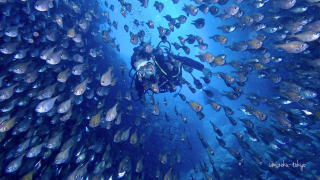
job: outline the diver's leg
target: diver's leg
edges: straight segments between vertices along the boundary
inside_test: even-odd
[[[190,67],[194,69],[196,69],[200,71],[205,75],[203,76],[209,77],[213,76],[212,75],[211,71],[209,69],[205,68],[203,64],[190,58],[186,57],[178,56],[174,55],[173,57],[177,60],[181,62],[181,63]]]
[[[173,55],[173,58],[179,61],[183,64],[195,69],[200,70],[198,71],[203,71],[204,67],[204,65],[203,64],[192,59],[191,58],[179,56]]]

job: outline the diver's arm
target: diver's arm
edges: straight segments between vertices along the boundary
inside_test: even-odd
[[[203,64],[192,59],[191,58],[174,55],[171,55],[173,58],[179,61],[183,64],[191,67],[192,68],[196,69],[200,71],[203,71],[204,70],[204,66]]]

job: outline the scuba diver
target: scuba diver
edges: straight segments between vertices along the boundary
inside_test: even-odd
[[[150,90],[154,93],[175,92],[177,86],[182,87],[182,70],[181,72],[182,65],[184,65],[203,72],[210,72],[204,66],[204,65],[190,58],[171,54],[171,45],[168,41],[165,36],[164,36],[155,49],[149,44],[142,42],[139,46],[134,48],[134,52],[131,58],[131,66],[136,72],[133,77],[135,82],[135,88],[140,99],[146,92]]]

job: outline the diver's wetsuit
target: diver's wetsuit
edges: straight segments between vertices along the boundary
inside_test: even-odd
[[[155,62],[156,64],[159,77],[159,92],[162,93],[170,91],[170,92],[174,92],[176,86],[181,86],[180,80],[181,74],[182,76],[181,69],[181,65],[176,62],[170,62],[170,57],[166,57],[163,55],[156,55],[155,58]],[[169,65],[172,66],[171,69],[167,66]]]
[[[190,58],[171,54],[168,54],[168,56],[164,56],[163,54],[159,54],[155,52],[153,53],[146,53],[141,46],[134,48],[134,53],[131,59],[131,64],[134,68],[134,63],[140,58],[151,59],[152,55],[155,55],[155,59],[154,59],[156,67],[156,72],[159,88],[159,93],[171,92],[175,91],[176,86],[181,86],[181,82],[180,79],[182,74],[181,69],[181,65],[185,65],[197,70],[201,71],[204,69],[204,65]],[[139,96],[142,96],[145,92],[145,88],[143,83],[136,78],[135,81],[135,85]],[[176,62],[170,61],[172,57]],[[154,80],[145,80],[151,82]],[[168,67],[171,66],[171,68]]]
[[[204,65],[199,62],[196,61],[190,58],[186,57],[179,56],[175,55],[171,55],[171,56],[179,61],[184,65],[188,66],[194,69],[196,69],[200,71],[203,71],[204,69]]]

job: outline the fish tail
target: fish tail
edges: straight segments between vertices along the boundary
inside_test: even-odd
[[[290,35],[288,35],[287,38],[296,38],[296,35],[292,34]]]
[[[281,45],[279,44],[274,44],[273,47],[277,49],[277,48],[281,48]]]

